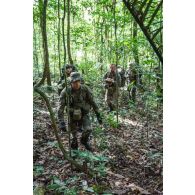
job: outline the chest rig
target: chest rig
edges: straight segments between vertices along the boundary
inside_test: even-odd
[[[78,90],[76,90],[70,89],[69,94],[69,101],[70,109],[70,113],[73,117],[74,120],[80,120],[83,114],[87,114],[89,112],[90,106],[88,103],[87,96],[87,92],[83,86],[80,86],[82,87]]]

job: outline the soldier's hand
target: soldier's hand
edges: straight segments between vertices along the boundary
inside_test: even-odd
[[[103,124],[101,116],[99,119],[98,117],[98,121],[101,126],[102,122]]]
[[[66,127],[65,122],[61,122],[59,126],[60,130],[64,132],[68,131],[66,129]]]
[[[65,126],[61,128],[61,131],[66,132],[67,131],[66,126]]]
[[[107,82],[111,82],[113,80],[111,78],[107,78],[106,80]]]

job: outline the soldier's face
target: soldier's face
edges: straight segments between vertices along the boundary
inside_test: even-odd
[[[81,82],[80,81],[80,80],[76,81],[71,83],[73,89],[76,90],[80,89]]]
[[[115,65],[110,65],[110,69],[113,73],[114,71],[115,73],[116,69]]]
[[[69,74],[72,72],[72,68],[68,68],[67,70],[66,68],[66,73]]]

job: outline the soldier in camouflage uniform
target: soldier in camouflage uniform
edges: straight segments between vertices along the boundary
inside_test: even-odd
[[[125,69],[123,67],[119,66],[117,67],[118,69],[118,74],[120,75],[121,79],[121,85],[118,87],[124,87],[125,86],[126,78],[126,74],[125,76],[126,72]]]
[[[127,72],[128,84],[128,86],[131,86],[127,88],[129,92],[129,99],[133,100],[135,103],[136,95],[136,91],[137,79],[138,81],[137,77],[138,77],[136,69],[136,63],[134,62],[130,62],[129,64],[129,68]]]
[[[102,120],[97,106],[93,98],[92,94],[90,90],[86,85],[82,84],[81,83],[81,77],[79,73],[78,72],[74,72],[70,74],[71,82],[71,86],[66,89],[66,88],[63,89],[60,96],[60,103],[58,111],[58,116],[60,128],[61,130],[66,131],[66,127],[64,119],[64,109],[66,105],[67,107],[67,98],[69,98],[69,106],[70,122],[69,126],[73,137],[71,145],[72,150],[73,149],[78,149],[77,134],[77,129],[81,127],[84,129],[82,133],[81,142],[85,147],[86,149],[91,151],[92,149],[89,144],[88,141],[89,141],[89,137],[92,131],[91,124],[89,116],[90,107],[92,106],[93,110],[94,110],[98,121],[101,125],[102,121]]]
[[[62,69],[62,75],[59,82],[58,83],[58,95],[60,95],[61,91],[64,89],[65,85],[65,76],[66,76],[68,84],[69,83],[70,83],[69,79],[71,72],[77,71],[77,69],[72,65],[66,64]]]
[[[116,66],[115,64],[111,64],[110,67],[110,71],[105,74],[104,79],[106,91],[105,98],[106,101],[110,110],[111,111],[112,111],[116,110],[117,98],[118,98],[117,93],[117,87],[118,85],[118,90],[121,84],[121,78],[117,71]]]

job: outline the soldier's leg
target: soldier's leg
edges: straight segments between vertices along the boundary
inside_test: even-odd
[[[113,92],[110,97],[110,111],[115,111],[116,109],[116,105],[115,98],[116,100],[115,96],[115,93]]]
[[[110,112],[113,111],[112,98],[112,94],[108,92],[107,95],[107,104],[110,110]]]
[[[83,126],[83,130],[81,139],[81,143],[84,145],[87,150],[92,151],[92,149],[89,143],[89,137],[92,131],[90,118],[89,117],[88,115],[84,115],[82,120]]]
[[[117,91],[114,91],[113,94],[111,103],[112,103],[113,110],[116,110],[117,108],[117,103],[119,95],[117,97]]]
[[[81,133],[83,130],[82,125],[82,121],[81,119],[78,123],[77,129],[78,130],[76,131]]]
[[[71,144],[71,148],[77,150],[78,149],[77,134],[77,126],[76,122],[71,119],[70,120],[70,130],[73,138],[72,139]]]

